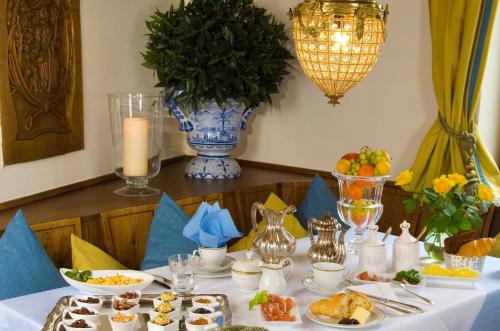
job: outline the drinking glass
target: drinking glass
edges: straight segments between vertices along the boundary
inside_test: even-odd
[[[125,180],[127,185],[114,191],[115,194],[126,196],[148,196],[160,194],[161,191],[148,186],[148,180],[159,173],[161,164],[160,158],[162,147],[163,121],[164,114],[163,97],[159,94],[120,93],[108,95],[112,137],[115,174]]]
[[[173,290],[178,293],[191,293],[194,289],[196,280],[197,272],[199,265],[200,261],[200,257],[196,255],[188,254],[177,254],[168,257],[168,264],[172,277],[172,282]]]
[[[361,242],[363,241],[363,234],[366,228],[371,224],[376,224],[382,215],[383,209],[383,205],[381,202],[382,193],[385,182],[391,176],[375,176],[369,177],[344,175],[337,172],[332,172],[338,181],[340,198],[337,204],[339,216],[344,222],[350,225],[354,232],[354,236],[348,243],[346,247],[347,253],[358,255]]]

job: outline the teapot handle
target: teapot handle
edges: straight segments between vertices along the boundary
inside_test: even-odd
[[[315,243],[314,237],[313,235],[313,231],[315,224],[317,220],[314,218],[310,218],[308,222],[308,233],[311,244],[312,245],[316,244]]]
[[[252,205],[251,212],[251,216],[252,226],[257,236],[259,234],[256,217],[257,217],[257,210],[258,210],[262,217],[262,209],[265,207],[259,202],[254,202]]]

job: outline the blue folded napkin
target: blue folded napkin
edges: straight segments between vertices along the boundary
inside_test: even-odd
[[[228,209],[221,209],[217,201],[212,205],[206,202],[202,202],[190,220],[183,229],[183,234],[185,237],[194,241],[201,247],[212,248],[220,248],[226,246],[227,242],[233,238],[241,237],[242,233],[237,230]]]

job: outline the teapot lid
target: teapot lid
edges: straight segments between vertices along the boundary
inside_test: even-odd
[[[260,259],[254,257],[253,254],[253,250],[247,250],[245,256],[245,258],[239,259],[236,260],[231,268],[237,271],[244,272],[250,272],[252,273],[257,272],[261,272],[261,270],[259,266],[260,260]]]
[[[378,225],[372,224],[367,228],[370,230],[370,234],[368,239],[364,241],[361,245],[364,246],[383,246],[385,245],[384,242],[377,237],[378,228],[380,227],[376,226]]]
[[[405,220],[400,224],[400,228],[402,229],[401,235],[395,240],[395,244],[401,244],[414,243],[416,242],[416,238],[412,236],[409,232],[409,229],[412,225]]]
[[[331,215],[329,211],[325,212],[323,216],[319,218],[313,218],[309,219],[309,222],[314,222],[314,223],[317,227],[321,227],[327,229],[331,229],[331,230],[335,229],[339,229],[342,227],[341,226],[338,220]]]

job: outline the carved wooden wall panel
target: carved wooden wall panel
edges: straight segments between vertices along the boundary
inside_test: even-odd
[[[83,149],[83,107],[81,61],[80,20],[79,0],[0,0],[0,86],[0,106],[4,164],[11,164],[39,159]]]

